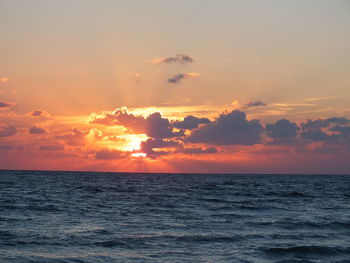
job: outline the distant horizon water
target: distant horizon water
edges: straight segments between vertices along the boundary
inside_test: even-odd
[[[137,171],[136,172],[130,171],[111,171],[107,170],[105,171],[83,170],[67,170],[51,169],[53,170],[47,169],[4,169],[0,168],[0,172],[3,171],[12,171],[27,172],[25,171],[32,172],[52,172],[75,173],[90,173],[125,174],[138,174],[153,175],[151,174],[159,175],[163,174],[165,175],[170,174],[179,175],[183,175],[187,174],[192,175],[245,175],[322,175],[350,175],[350,173],[321,173],[317,172],[313,173],[299,173],[295,172],[287,173],[278,172],[272,173],[265,172],[261,173],[247,172],[224,172],[220,173],[208,172],[155,172],[147,171],[149,172]]]

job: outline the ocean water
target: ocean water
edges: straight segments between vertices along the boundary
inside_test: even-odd
[[[114,262],[248,262],[256,263],[273,262],[285,263],[310,262],[350,262],[350,176],[330,175],[215,175],[193,174],[138,174],[37,171],[0,171],[0,262],[40,262],[44,263],[59,262],[103,263]]]

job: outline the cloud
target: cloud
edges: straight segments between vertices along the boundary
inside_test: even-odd
[[[304,99],[304,101],[309,102],[315,102],[327,100],[330,100],[344,97],[344,95],[340,95],[336,96],[332,96],[318,97],[313,97]]]
[[[64,145],[59,143],[56,143],[52,144],[48,144],[40,145],[38,148],[38,150],[47,151],[60,151],[64,150]]]
[[[210,123],[210,120],[207,118],[199,118],[191,115],[184,117],[183,121],[177,121],[173,122],[173,126],[177,128],[185,129],[189,129],[190,130],[196,128],[201,124],[205,124]]]
[[[86,140],[85,136],[89,133],[76,128],[73,128],[71,133],[57,136],[54,138],[58,140],[62,140],[66,141],[67,144],[72,146],[85,145],[86,141]]]
[[[93,114],[90,117],[90,123],[95,123],[104,125],[108,126],[121,125],[126,127],[130,130],[134,132],[142,133],[144,129],[143,128],[145,125],[145,118],[142,116],[136,116],[131,113],[129,113],[127,108],[125,107],[120,107],[122,108],[118,108],[111,113],[106,113],[101,115]]]
[[[286,119],[282,119],[277,121],[273,124],[267,124],[266,127],[266,131],[267,135],[271,138],[287,138],[294,137],[296,136],[299,129],[300,129],[297,124],[290,121]]]
[[[92,128],[85,136],[87,138],[98,140],[103,139],[104,137],[102,132],[96,128]]]
[[[27,116],[34,117],[49,117],[50,115],[49,113],[43,110],[36,110],[32,111],[28,113],[27,112]]]
[[[267,106],[267,104],[259,100],[254,101],[250,102],[249,102],[245,105],[248,107],[256,107]]]
[[[151,62],[155,64],[166,63],[174,63],[176,62],[184,64],[188,63],[192,63],[194,60],[190,55],[180,54],[175,55],[177,56],[171,57],[164,57],[152,59]]]
[[[339,135],[341,135],[345,137],[345,136],[349,136],[350,134],[350,126],[342,126],[336,125],[336,126],[329,129],[332,131],[339,132]]]
[[[334,143],[342,141],[343,142],[345,138],[347,138],[349,134],[346,132],[350,129],[348,124],[350,124],[350,120],[344,117],[332,117],[332,118],[312,120],[308,120],[305,122],[301,123],[302,132],[301,133],[301,137],[304,139],[314,141],[322,141]],[[337,133],[331,133],[335,131]],[[350,141],[346,143],[350,143]]]
[[[183,149],[183,151],[182,152],[186,154],[205,154],[216,153],[218,152],[216,148],[212,147],[206,148],[197,147],[193,148],[187,148]]]
[[[172,125],[168,119],[162,117],[160,113],[156,112],[148,116],[146,120],[146,133],[149,137],[161,139],[166,138],[171,138],[181,136],[185,135],[183,131],[175,132],[174,133]]]
[[[161,113],[157,112],[150,114],[146,119],[142,116],[137,116],[131,113],[129,113],[126,107],[116,109],[112,114],[105,114],[101,116],[95,115],[92,116],[91,123],[97,123],[110,126],[115,125],[121,125],[128,129],[129,132],[139,133],[143,133],[150,137],[155,138],[170,138],[184,135],[184,131],[173,131],[173,127],[171,122],[167,118],[162,118]]]
[[[9,79],[5,77],[0,77],[0,82],[7,82]]]
[[[0,110],[3,109],[9,109],[17,105],[16,104],[16,103],[4,101],[2,100],[0,100]]]
[[[115,150],[104,149],[97,152],[96,151],[95,158],[98,159],[107,160],[118,159],[122,159],[126,157],[127,155],[127,153],[122,151],[116,150]]]
[[[34,125],[29,129],[29,133],[32,134],[42,134],[46,133],[46,130],[43,128],[39,127],[35,125]]]
[[[324,132],[320,129],[317,128],[317,129],[306,130],[302,131],[301,136],[301,138],[308,140],[317,141],[326,141],[330,140],[332,136],[329,135]]]
[[[172,154],[176,153],[193,154],[204,154],[217,153],[217,149],[213,147],[204,148],[200,147],[192,147],[184,148],[183,144],[177,141],[172,140],[156,139],[149,139],[146,141],[141,143],[141,147],[140,151],[147,154],[147,157],[151,158],[155,158],[162,155]]]
[[[179,83],[181,79],[185,78],[185,75],[181,73],[182,74],[178,74],[173,77],[168,79],[168,83],[175,83],[173,84]]]
[[[330,126],[331,124],[335,124],[342,125],[350,123],[350,120],[349,120],[344,117],[330,117],[332,118],[322,119],[312,120],[308,120],[305,122],[301,123],[302,130],[303,129],[313,129],[324,128]]]
[[[8,137],[13,136],[17,134],[17,130],[15,126],[11,125],[8,125],[0,123],[0,137]]]
[[[106,125],[116,125],[126,127],[126,133],[139,134],[143,134],[149,138],[146,141],[142,142],[140,152],[146,153],[148,157],[155,158],[159,156],[180,153],[187,154],[216,153],[217,149],[208,146],[225,145],[251,145],[260,144],[269,147],[279,145],[285,147],[293,147],[301,152],[304,147],[307,152],[311,145],[318,143],[336,145],[343,148],[349,146],[350,150],[350,135],[349,120],[345,118],[333,117],[333,118],[314,120],[309,120],[299,125],[287,119],[281,119],[273,123],[268,123],[264,128],[258,119],[247,120],[245,113],[239,110],[234,110],[230,112],[225,112],[221,114],[213,121],[207,118],[200,118],[193,115],[189,115],[180,120],[171,121],[167,118],[164,118],[159,112],[155,112],[146,117],[130,113],[124,106],[111,113],[106,113],[99,115],[93,115],[91,122]],[[201,143],[200,147],[193,147],[187,143]],[[71,136],[65,135],[64,140],[72,139]],[[86,136],[85,132],[82,136]]]
[[[237,99],[231,102],[231,107],[232,105],[233,109],[239,109],[241,104],[240,103]]]
[[[148,157],[153,158],[158,157],[156,156],[168,154],[172,152],[177,152],[178,150],[183,148],[182,144],[176,141],[170,140],[166,140],[158,138],[157,139],[151,138],[146,141],[141,143],[141,150],[142,152],[147,154]],[[168,150],[164,151],[160,151],[159,149],[164,149],[165,148]],[[158,149],[158,150],[155,151],[155,149]]]
[[[186,139],[187,142],[196,143],[205,143],[217,145],[253,145],[259,143],[261,139],[261,135],[263,131],[263,127],[258,120],[254,120],[248,121],[245,113],[238,110],[235,110],[229,113],[223,113],[214,121],[198,128],[194,130],[192,134]]]
[[[200,76],[200,73],[197,73],[191,72],[189,73],[184,73],[176,74],[176,75],[172,77],[167,80],[168,83],[176,84],[181,82],[181,80],[191,78],[195,78]]]

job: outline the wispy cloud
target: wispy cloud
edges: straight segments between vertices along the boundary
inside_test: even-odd
[[[337,96],[332,96],[316,97],[312,97],[304,99],[305,102],[315,102],[319,101],[330,100],[339,98],[348,97],[343,95],[339,95]]]
[[[269,106],[278,107],[294,107],[292,106],[301,107],[313,107],[317,105],[310,103],[274,103]]]

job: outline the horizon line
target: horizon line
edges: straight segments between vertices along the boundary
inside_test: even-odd
[[[350,176],[350,174],[348,173],[323,173],[325,174],[317,173],[265,173],[267,172],[261,173],[214,173],[208,172],[210,173],[196,172],[120,172],[106,171],[74,170],[60,170],[32,169],[34,170],[28,169],[4,169],[0,168],[0,172],[7,171],[14,171],[47,172],[52,172],[75,173],[99,173],[122,174],[132,174],[153,175],[151,174],[158,175],[170,175],[168,174],[177,175],[232,175],[296,175],[294,176],[302,175],[306,175],[335,176],[341,175]]]

